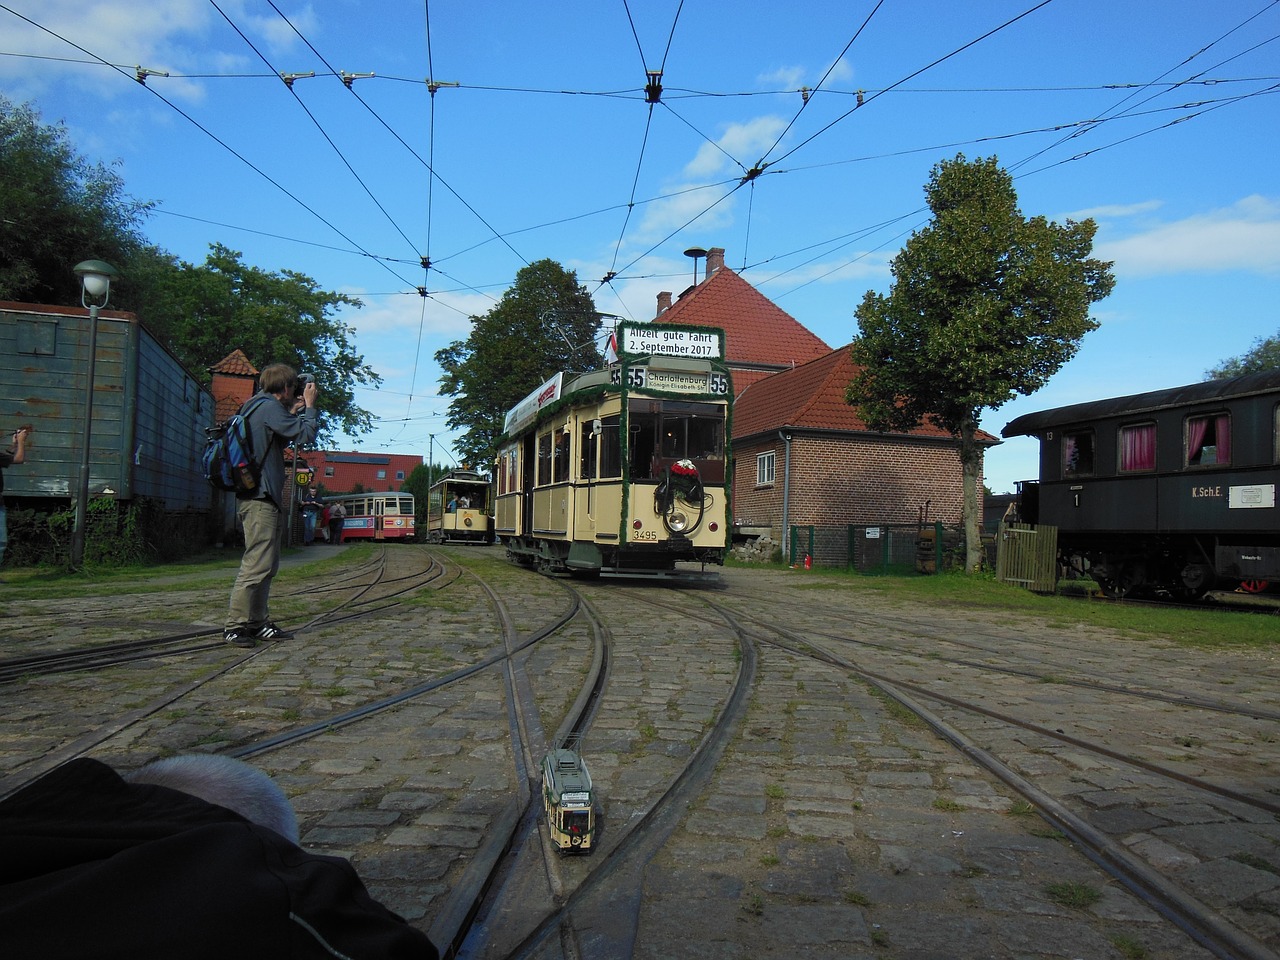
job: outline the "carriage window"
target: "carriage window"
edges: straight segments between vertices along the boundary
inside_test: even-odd
[[[555,433],[554,471],[553,482],[558,483],[568,482],[569,477],[570,451],[570,445],[571,434],[558,429]]]
[[[1091,476],[1094,472],[1095,464],[1094,434],[1091,430],[1063,433],[1063,472],[1065,477]]]
[[[1230,463],[1231,457],[1230,428],[1230,415],[1225,413],[1188,417],[1186,421],[1186,455],[1185,466],[1201,466]]]
[[[1120,468],[1121,472],[1132,471],[1145,471],[1154,470],[1156,465],[1156,427],[1154,423],[1122,426],[1119,431],[1120,453]]]
[[[512,492],[520,490],[519,473],[519,448],[514,448],[508,452],[508,458],[507,467],[508,471],[507,480],[507,489]]]
[[[599,476],[603,478],[616,478],[622,476],[622,468],[620,434],[620,416],[616,415],[602,419],[602,432],[599,438]]]

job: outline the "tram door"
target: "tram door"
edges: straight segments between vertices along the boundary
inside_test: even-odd
[[[522,439],[521,462],[521,508],[520,533],[530,537],[533,533],[534,472],[537,459],[536,450],[536,431],[531,431]]]
[[[372,501],[374,516],[374,539],[385,539],[385,528],[384,519],[386,503],[385,499],[377,498]]]

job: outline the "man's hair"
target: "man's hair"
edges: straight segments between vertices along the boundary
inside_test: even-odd
[[[295,392],[297,381],[297,372],[290,366],[283,363],[272,363],[263,368],[259,376],[260,389],[264,392],[274,394],[286,393],[291,394]]]
[[[254,823],[272,830],[296,844],[300,841],[295,810],[281,788],[264,772],[234,758],[211,754],[192,754],[157,760],[123,776],[126,782],[159,785],[183,792],[234,811]]]

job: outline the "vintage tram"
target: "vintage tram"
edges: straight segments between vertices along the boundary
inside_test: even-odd
[[[327,504],[342,502],[346,514],[343,524],[343,539],[348,542],[363,539],[386,540],[407,540],[415,535],[415,499],[412,494],[401,492],[374,492],[329,496],[324,499]]]
[[[1280,581],[1280,510],[1275,501],[1280,478],[1280,371],[1272,371],[1073,405],[1020,416],[1005,426],[1002,436],[1037,436],[1040,442],[1039,481],[1022,484],[1019,512],[1021,521],[1058,527],[1059,561],[1092,575],[1106,594],[1116,597],[1146,591],[1193,599],[1217,586],[1257,593]]]
[[[479,472],[468,470],[452,470],[429,488],[427,515],[428,540],[433,543],[456,541],[486,543],[492,540],[489,506],[491,485],[488,478]]]
[[[544,572],[603,576],[704,577],[707,564],[722,564],[731,537],[729,422],[732,392],[730,376],[724,361],[724,333],[716,328],[624,322],[617,328],[618,360],[610,368],[568,379],[561,373],[537,389],[508,413],[496,460],[495,533],[503,539],[511,559]],[[676,569],[681,560],[701,563],[701,569]]]
[[[562,852],[589,852],[592,848],[596,829],[593,791],[591,777],[579,751],[577,736],[558,742],[545,756],[542,763],[542,790],[545,816],[552,844]]]

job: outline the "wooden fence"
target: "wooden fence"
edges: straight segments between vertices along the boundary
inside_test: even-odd
[[[1032,591],[1040,593],[1055,593],[1057,584],[1057,527],[1045,525],[1012,524],[1001,523],[998,532],[997,567],[996,571],[998,580],[1023,586]]]

